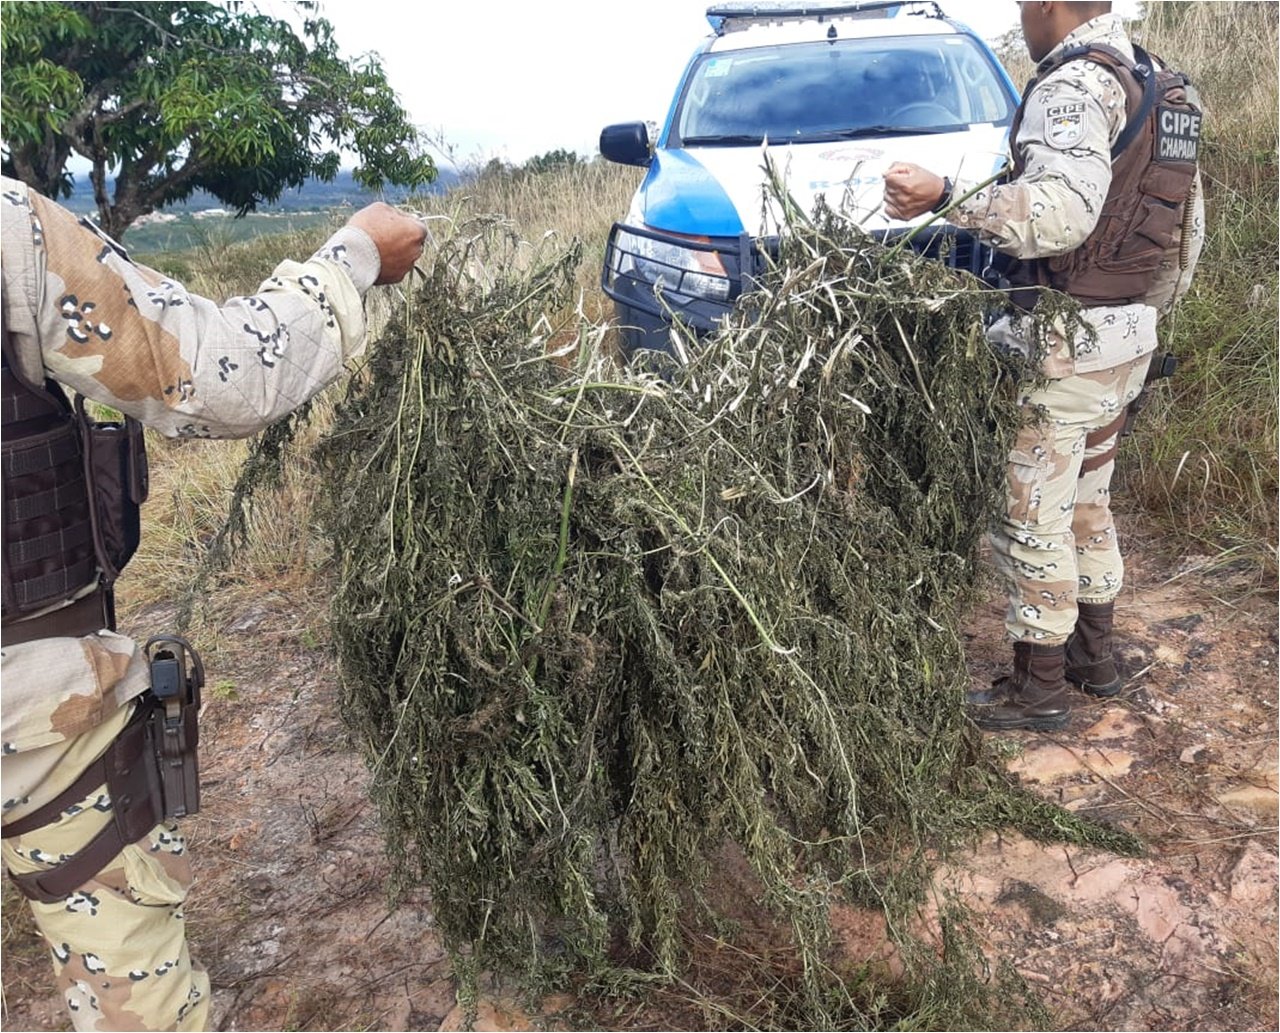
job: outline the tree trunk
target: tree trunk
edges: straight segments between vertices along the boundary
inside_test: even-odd
[[[116,174],[114,198],[110,206],[112,228],[108,229],[104,221],[103,228],[113,238],[120,240],[130,225],[138,218],[155,210],[155,205],[143,194],[141,185],[146,175],[148,158],[144,157],[141,161],[124,162]]]
[[[111,227],[113,210],[106,189],[106,165],[104,156],[97,156],[94,161],[89,175],[94,193],[94,199],[99,215],[99,224],[111,237],[118,237],[117,232]]]
[[[62,138],[46,131],[46,137],[40,145],[31,145],[13,149],[10,155],[13,171],[16,177],[40,193],[56,201],[61,194],[62,171],[71,151]]]
[[[132,197],[122,201],[117,197],[115,203],[99,207],[99,225],[106,234],[117,241],[121,241],[126,231],[135,220],[153,210],[147,206],[138,204]]]

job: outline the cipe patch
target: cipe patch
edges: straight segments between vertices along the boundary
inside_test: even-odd
[[[1047,143],[1058,149],[1066,149],[1077,145],[1084,137],[1086,125],[1086,107],[1084,101],[1077,101],[1049,106],[1046,111],[1047,129]]]
[[[1156,131],[1156,160],[1184,162],[1195,162],[1198,158],[1198,147],[1202,118],[1201,114],[1161,106],[1157,108]]]

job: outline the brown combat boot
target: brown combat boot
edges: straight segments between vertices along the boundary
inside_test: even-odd
[[[1065,678],[1083,691],[1095,697],[1109,698],[1119,693],[1124,684],[1114,661],[1112,646],[1114,603],[1082,603],[1078,603],[1078,617],[1076,627],[1066,644]]]
[[[1019,641],[1014,643],[1014,673],[996,681],[993,702],[970,706],[969,714],[977,726],[985,730],[1011,730],[1022,729],[1048,731],[1061,729],[1068,723],[1070,711],[1069,692],[1064,676],[1065,645],[1051,646]],[[975,697],[983,694],[971,694],[970,702],[975,703]]]

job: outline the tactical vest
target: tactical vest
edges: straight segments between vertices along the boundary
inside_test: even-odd
[[[1,618],[4,645],[46,637],[87,634],[114,626],[111,586],[140,542],[140,507],[147,493],[147,469],[141,424],[127,416],[122,422],[101,422],[90,418],[80,397],[72,404],[59,386],[50,379],[36,385],[21,377],[9,333],[2,333],[0,470],[3,490],[3,605]]]
[[[1015,144],[1027,102],[1040,78],[1070,61],[1086,59],[1111,67],[1126,93],[1126,126],[1111,149],[1112,181],[1096,226],[1080,247],[1064,255],[1014,262],[1006,276],[1014,287],[1047,286],[1072,296],[1085,305],[1117,305],[1144,301],[1182,222],[1184,210],[1195,182],[1202,115],[1196,94],[1185,74],[1157,67],[1147,53],[1135,45],[1135,62],[1110,46],[1089,44],[1069,49],[1043,67],[1028,86],[1009,132],[1015,145],[1013,176],[1022,176],[1026,163]],[[1015,290],[1014,300],[1034,302],[1034,298],[1019,297]]]

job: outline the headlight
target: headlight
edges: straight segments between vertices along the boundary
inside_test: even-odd
[[[614,242],[614,276],[625,276],[641,280],[662,288],[669,300],[676,302],[700,299],[727,303],[730,293],[730,280],[718,252],[685,247],[668,240],[658,240],[619,229]],[[689,237],[692,242],[707,242],[707,238]]]

